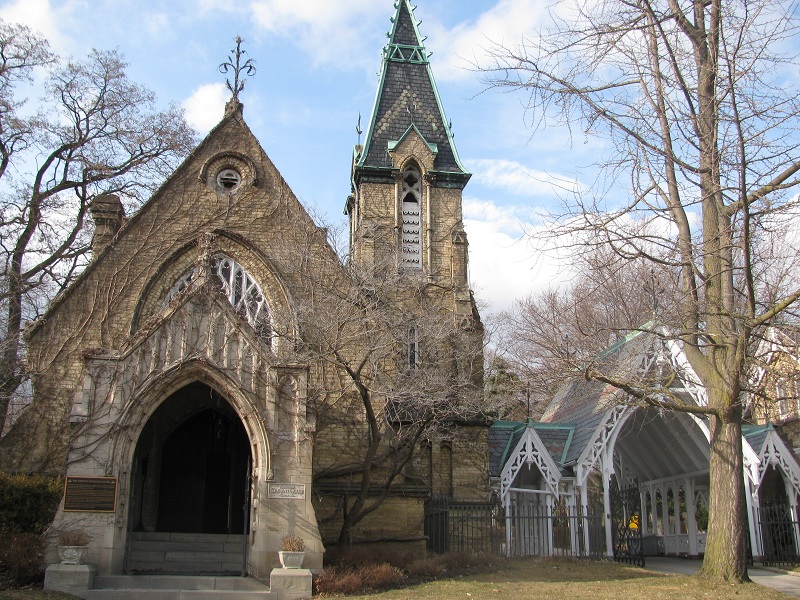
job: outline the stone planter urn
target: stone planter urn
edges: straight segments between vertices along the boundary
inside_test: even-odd
[[[304,540],[297,536],[284,536],[281,541],[279,557],[282,567],[286,569],[300,569],[304,560],[305,548]]]
[[[57,551],[62,564],[76,565],[83,564],[88,552],[88,545],[91,540],[90,536],[83,530],[69,530],[61,532],[58,536],[58,542]]]
[[[302,568],[305,552],[303,551],[279,551],[279,557],[282,567],[288,569],[298,569]]]
[[[61,560],[61,564],[65,564],[76,565],[84,563],[88,550],[88,546],[63,546],[59,545],[57,548],[59,557]]]

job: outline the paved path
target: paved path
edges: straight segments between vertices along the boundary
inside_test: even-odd
[[[791,575],[786,573],[766,569],[755,566],[748,569],[751,580],[755,583],[775,589],[791,596],[800,597],[800,576]],[[646,568],[654,571],[692,575],[699,569],[702,561],[696,560],[668,557],[645,557]]]

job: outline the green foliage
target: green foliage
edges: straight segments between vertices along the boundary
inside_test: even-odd
[[[38,476],[12,475],[0,473],[0,532],[9,533],[26,533],[41,536],[53,520],[62,495],[63,484],[61,480],[57,478]]]

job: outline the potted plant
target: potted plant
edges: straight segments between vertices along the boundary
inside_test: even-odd
[[[83,530],[74,529],[62,531],[58,536],[58,553],[61,560],[61,564],[82,564],[88,551],[88,545],[92,538]]]
[[[288,535],[282,538],[280,546],[279,557],[282,567],[289,569],[301,569],[304,558],[305,550],[304,540],[298,536]]]

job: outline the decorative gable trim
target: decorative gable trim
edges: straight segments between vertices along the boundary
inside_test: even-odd
[[[527,465],[529,470],[534,463],[541,473],[549,491],[558,498],[559,492],[558,485],[561,478],[560,470],[553,460],[547,449],[533,427],[529,425],[524,431],[520,440],[504,466],[500,478],[500,493],[501,501],[506,505],[505,499],[508,495],[517,476],[523,466]]]
[[[787,447],[775,430],[771,428],[767,434],[763,445],[759,454],[758,475],[757,484],[755,488],[756,493],[762,481],[767,470],[771,466],[775,466],[780,468],[785,478],[791,485],[796,496],[800,496],[800,466],[792,453]]]

